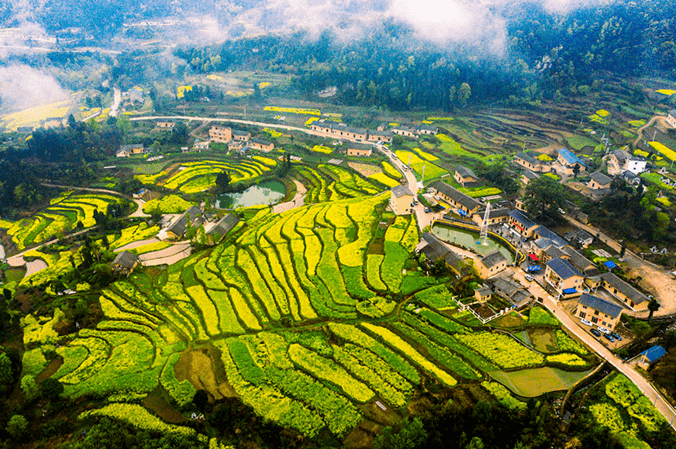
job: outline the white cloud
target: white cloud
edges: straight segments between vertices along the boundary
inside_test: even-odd
[[[0,99],[2,99],[2,111],[22,109],[44,104],[47,104],[68,98],[68,94],[52,76],[26,65],[10,65],[12,66],[0,67]]]

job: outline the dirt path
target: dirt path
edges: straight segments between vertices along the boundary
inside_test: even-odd
[[[644,130],[650,127],[657,121],[661,122],[664,127],[669,128],[666,124],[666,117],[662,116],[654,116],[649,120],[650,121],[638,129],[637,133],[638,137],[633,144],[634,149],[639,143],[643,137]]]
[[[278,204],[272,207],[272,212],[278,214],[295,208],[300,207],[304,204],[304,201],[307,191],[305,187],[302,183],[297,180],[294,180],[297,189],[296,193],[291,201],[286,202]]]
[[[48,268],[48,264],[41,259],[33,259],[35,260],[26,263],[26,273],[24,277],[27,277],[32,275],[47,268]]]
[[[163,250],[153,252],[140,255],[139,258],[141,262],[144,266],[149,266],[170,265],[178,262],[190,256],[191,252],[191,247],[189,242],[178,242],[171,247]]]

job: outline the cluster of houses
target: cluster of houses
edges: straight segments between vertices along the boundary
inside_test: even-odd
[[[209,137],[211,142],[215,142],[227,144],[229,150],[244,151],[248,148],[265,152],[271,152],[274,148],[274,143],[268,141],[263,139],[253,138],[252,139],[251,132],[239,130],[224,126],[214,125],[209,128]]]
[[[182,240],[190,227],[204,226],[207,241],[211,244],[218,244],[229,232],[233,230],[240,220],[238,216],[232,213],[227,214],[220,218],[214,215],[207,213],[198,206],[193,206],[181,214],[173,217],[162,223],[163,228],[157,236],[162,240]],[[119,252],[111,265],[113,273],[119,276],[128,276],[141,263],[138,256],[128,251]]]
[[[394,135],[411,138],[418,138],[421,134],[432,135],[436,135],[439,130],[437,126],[425,124],[417,126],[406,124],[398,125],[390,124],[392,125],[383,124],[379,125],[376,130],[371,130],[364,128],[349,127],[345,125],[326,120],[319,120],[311,123],[311,130],[330,137],[350,139],[364,142],[385,143],[392,143]]]

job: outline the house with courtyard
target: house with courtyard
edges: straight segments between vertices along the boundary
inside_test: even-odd
[[[455,169],[454,174],[454,179],[460,184],[464,187],[468,188],[473,187],[477,187],[481,185],[481,183],[477,175],[470,169],[462,165],[458,165]]]
[[[532,294],[528,290],[515,280],[505,277],[496,277],[489,281],[489,283],[492,287],[494,294],[499,296],[508,301],[517,308],[521,308],[527,306],[534,298]]]
[[[347,147],[347,156],[364,157],[370,157],[374,148],[370,145],[360,143],[348,142]]]
[[[460,215],[464,217],[467,217],[478,211],[481,206],[479,202],[442,181],[438,180],[429,185],[434,189],[436,195],[444,201],[450,204],[453,209]]]
[[[535,230],[539,225],[535,222],[526,214],[522,210],[516,209],[509,213],[508,225],[522,237],[525,238],[530,238]]]
[[[638,175],[647,170],[647,165],[648,161],[644,158],[640,156],[633,155],[623,149],[619,149],[611,152],[606,158],[608,165],[608,174],[617,175],[628,171],[634,175]]]
[[[478,257],[475,261],[475,266],[483,279],[491,278],[506,269],[509,262],[507,258],[500,251],[496,250],[488,254]]]
[[[392,188],[391,191],[390,206],[395,215],[406,215],[412,213],[414,197],[413,193],[404,185],[399,185]]]
[[[128,251],[119,252],[111,264],[111,268],[114,274],[119,275],[125,276],[129,276],[133,271],[139,263],[139,258],[134,254]]]
[[[609,301],[584,292],[578,301],[577,307],[575,310],[574,315],[581,319],[585,319],[598,326],[603,327],[611,331],[614,331],[621,318],[623,311],[621,307]]]
[[[189,226],[190,226],[201,216],[202,212],[200,208],[196,206],[192,206],[182,214],[174,219],[165,230],[166,238],[172,240],[177,240],[183,238]]]
[[[484,303],[491,299],[493,292],[490,287],[484,284],[480,284],[474,291],[474,296],[477,301],[481,303]]]
[[[547,261],[545,271],[544,278],[547,283],[555,293],[559,299],[568,299],[580,296],[582,292],[582,286],[584,281],[584,277],[580,271],[570,262],[563,258],[557,258]]]
[[[613,273],[610,272],[601,274],[601,279],[600,286],[617,299],[622,304],[634,311],[641,311],[648,310],[648,306],[650,299],[645,295]]]
[[[437,236],[430,232],[424,232],[421,237],[421,241],[416,247],[415,252],[424,254],[426,258],[430,263],[435,263],[438,259],[443,259],[447,269],[457,277],[462,277],[471,274],[471,265],[464,261],[462,257],[449,249]]]
[[[564,234],[564,238],[572,244],[577,245],[582,248],[586,248],[594,242],[594,238],[591,234],[581,228],[577,228],[572,231],[570,231]]]

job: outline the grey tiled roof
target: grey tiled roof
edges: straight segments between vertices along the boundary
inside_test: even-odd
[[[568,261],[560,258],[549,260],[546,264],[549,268],[557,274],[560,278],[564,280],[572,277],[577,275],[582,277],[582,273],[574,266]]]
[[[613,318],[617,318],[620,314],[622,310],[622,307],[601,298],[585,293],[583,293],[578,302],[578,304],[586,306],[594,310],[597,310],[602,313]]]
[[[605,273],[601,275],[603,280],[615,288],[619,292],[620,292],[632,300],[636,304],[644,302],[650,300],[647,296],[640,292],[632,286],[614,274],[612,273]]]

